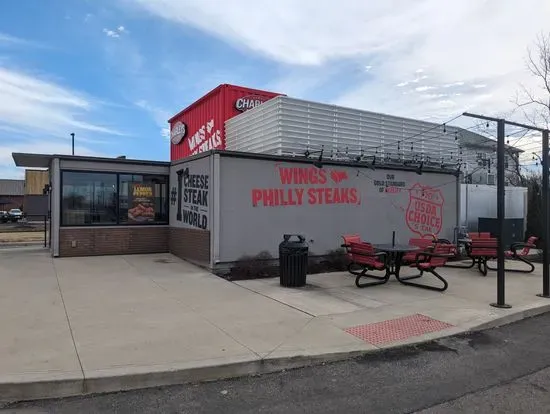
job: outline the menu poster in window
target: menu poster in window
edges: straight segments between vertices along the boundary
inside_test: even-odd
[[[152,185],[143,184],[139,183],[140,184],[132,184],[132,190],[130,194],[130,204],[131,208],[128,209],[128,220],[131,222],[154,222],[155,217],[154,208],[154,194]]]

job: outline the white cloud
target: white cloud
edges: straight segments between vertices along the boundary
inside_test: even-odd
[[[120,37],[119,33],[116,31],[115,31],[108,29],[104,28],[103,31],[108,37],[116,38]]]
[[[124,33],[128,33],[128,32],[123,25],[119,26],[115,29],[113,30],[105,28],[103,30],[103,34],[104,32],[106,36],[113,38],[118,38]]]
[[[459,86],[463,86],[465,83],[463,81],[459,81],[457,82],[449,83],[442,86],[445,88],[449,88]]]
[[[169,129],[167,126],[167,122],[169,118],[173,115],[168,111],[157,107],[151,104],[145,100],[139,100],[135,102],[136,106],[145,111],[153,118],[155,122],[160,128],[160,135],[165,138],[169,138]]]
[[[24,42],[24,40],[2,33],[0,33],[0,43],[20,43]]]
[[[6,47],[15,46],[27,46],[34,47],[42,48],[46,47],[43,44],[36,42],[20,38],[3,33],[0,33],[0,46],[8,46]]]
[[[120,132],[88,120],[96,108],[95,100],[80,93],[41,78],[17,70],[0,67],[0,170],[5,171],[16,171],[11,156],[12,152],[23,152],[70,153],[71,147],[69,133],[75,132],[78,154],[92,155],[98,153],[87,146],[106,143],[98,135],[121,135]]]
[[[436,98],[428,100],[411,93],[404,100],[401,88],[411,83],[419,84],[428,75],[433,85],[446,85],[450,90],[469,85],[488,85],[484,88],[470,87],[453,101],[456,108],[461,110],[477,105],[480,110],[490,113],[506,110],[519,82],[528,82],[524,61],[526,49],[539,31],[547,28],[550,4],[547,0],[525,0],[520,4],[515,0],[504,0],[497,2],[473,0],[456,0],[445,2],[434,0],[390,0],[382,2],[354,0],[340,0],[337,4],[328,0],[281,0],[277,2],[258,2],[254,0],[235,0],[228,2],[213,0],[137,0],[132,3],[153,14],[174,23],[199,29],[235,46],[264,56],[284,65],[329,65],[342,60],[367,60],[378,69],[375,77],[370,76],[337,99],[335,103],[410,116],[448,116],[450,109],[447,101],[442,105]],[[482,100],[470,100],[480,93],[475,89],[484,89]]]
[[[432,86],[420,86],[422,87],[417,87],[414,89],[418,92],[421,92],[429,90],[436,89],[436,87]]]
[[[83,95],[53,83],[38,78],[22,72],[0,67],[0,124],[40,133],[57,133],[62,132],[66,133],[68,129],[74,129],[84,131],[120,135],[119,132],[103,126],[85,121],[83,116],[92,110],[92,101]]]

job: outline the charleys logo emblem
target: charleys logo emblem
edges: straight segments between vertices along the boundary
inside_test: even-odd
[[[266,97],[255,95],[250,95],[237,99],[235,103],[235,107],[238,111],[243,112],[252,109],[268,100],[268,98]]]
[[[170,137],[172,144],[176,145],[180,143],[185,136],[186,136],[187,130],[186,124],[179,121],[178,121],[171,127],[170,136]]]

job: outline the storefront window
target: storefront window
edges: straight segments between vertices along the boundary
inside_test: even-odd
[[[111,225],[117,223],[117,175],[105,173],[63,172],[62,181],[62,225],[89,225],[96,224]]]
[[[129,224],[154,223],[168,223],[167,184],[167,177],[162,176],[140,175],[128,175],[120,174],[120,181],[119,206],[119,215],[120,223]]]
[[[168,177],[152,175],[135,175],[123,174],[62,171],[62,203],[61,224],[66,226],[77,225],[93,225],[168,224]]]

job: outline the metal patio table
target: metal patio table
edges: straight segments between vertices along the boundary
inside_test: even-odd
[[[421,250],[416,246],[404,244],[394,244],[374,244],[373,246],[377,251],[386,253],[386,282],[392,274],[394,275],[399,282],[420,277],[418,276],[412,276],[404,278],[400,278],[400,270],[402,263],[403,256],[407,253]]]

